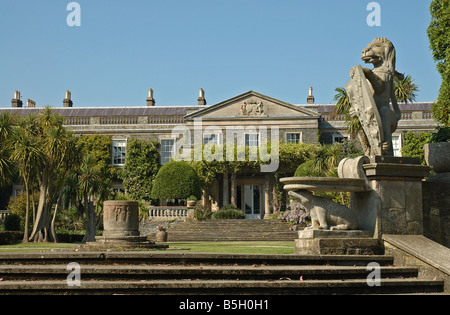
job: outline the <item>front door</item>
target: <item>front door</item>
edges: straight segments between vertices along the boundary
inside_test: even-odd
[[[261,190],[259,185],[244,185],[244,190],[243,194],[244,200],[244,210],[246,219],[261,219]]]

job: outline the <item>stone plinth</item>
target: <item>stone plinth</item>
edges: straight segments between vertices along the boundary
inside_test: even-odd
[[[295,240],[295,254],[300,255],[367,255],[382,254],[382,249],[378,240],[370,237],[370,232],[359,230],[304,230],[299,232],[299,238]]]

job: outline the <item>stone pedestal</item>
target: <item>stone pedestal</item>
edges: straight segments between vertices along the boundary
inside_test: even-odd
[[[299,232],[299,238],[295,240],[295,254],[300,255],[376,255],[382,253],[382,249],[378,240],[371,237],[369,232],[360,230],[304,230]]]
[[[159,248],[167,248],[167,245],[156,245],[155,242],[149,241],[146,236],[141,236],[139,229],[139,203],[134,201],[113,200],[115,201],[105,201],[103,208],[103,219],[104,227],[103,236],[96,236],[96,242],[90,242],[85,245],[92,249],[127,249],[146,248],[150,249]]]
[[[385,157],[376,157],[371,159],[371,163],[363,165],[367,184],[372,190],[365,192],[353,192],[351,201],[352,209],[358,214],[359,224],[359,228],[366,230],[372,233],[374,238],[381,239],[382,234],[419,235],[423,234],[422,189],[422,180],[430,173],[430,167],[421,165],[416,159]]]

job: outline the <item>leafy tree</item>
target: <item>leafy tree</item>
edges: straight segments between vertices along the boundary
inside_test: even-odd
[[[199,177],[193,167],[188,163],[184,161],[170,161],[160,168],[155,178],[151,195],[152,199],[187,199],[189,196],[193,195],[200,199],[201,195],[201,190]]]
[[[120,176],[128,195],[133,199],[150,201],[153,182],[159,170],[159,154],[158,149],[159,143],[156,141],[149,142],[141,139],[131,138],[127,144],[127,149],[126,162]]]
[[[442,77],[442,82],[438,99],[433,105],[432,110],[435,119],[440,123],[446,126],[450,126],[450,43],[450,0],[433,0],[430,6],[431,21],[427,31],[434,60],[437,62],[437,69]]]

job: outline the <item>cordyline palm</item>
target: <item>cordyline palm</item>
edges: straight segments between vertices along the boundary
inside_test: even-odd
[[[5,184],[9,182],[11,178],[13,166],[10,160],[10,151],[11,137],[13,133],[14,127],[14,121],[12,116],[8,113],[1,113],[0,116],[0,186]]]
[[[360,122],[358,118],[350,115],[350,106],[349,98],[347,92],[344,88],[335,88],[336,93],[333,99],[337,102],[334,108],[332,113],[332,117],[336,117],[338,115],[343,115],[347,128],[348,133],[353,136],[356,135],[358,138],[363,148],[364,152],[368,153],[369,147],[368,140],[363,130]]]
[[[419,91],[418,86],[414,83],[414,79],[409,75],[406,75],[402,80],[397,77],[394,78],[394,85],[395,95],[397,99],[398,102],[406,103],[411,102],[411,103],[415,101],[417,96],[417,92]]]
[[[35,138],[39,146],[42,156],[39,163],[36,163],[35,169],[40,191],[39,201],[36,218],[30,238],[36,241],[47,240],[55,233],[50,229],[51,235],[48,234],[50,226],[49,218],[51,209],[57,196],[65,177],[72,167],[73,162],[71,158],[72,148],[74,143],[72,135],[62,125],[62,117],[52,112],[51,108],[46,107],[37,118],[36,123],[33,130],[36,134]]]
[[[25,129],[19,128],[13,138],[11,150],[11,160],[17,165],[25,187],[26,201],[26,207],[25,228],[23,241],[28,243],[29,208],[29,189],[33,175],[34,167],[42,157],[39,144],[37,143],[35,138]]]
[[[88,154],[84,158],[80,166],[78,181],[78,185],[80,198],[83,202],[83,206],[85,215],[85,223],[86,233],[83,241],[95,241],[96,227],[96,215],[94,207],[90,204],[90,199],[94,198],[100,191],[101,185],[101,169],[96,159],[92,155]]]

